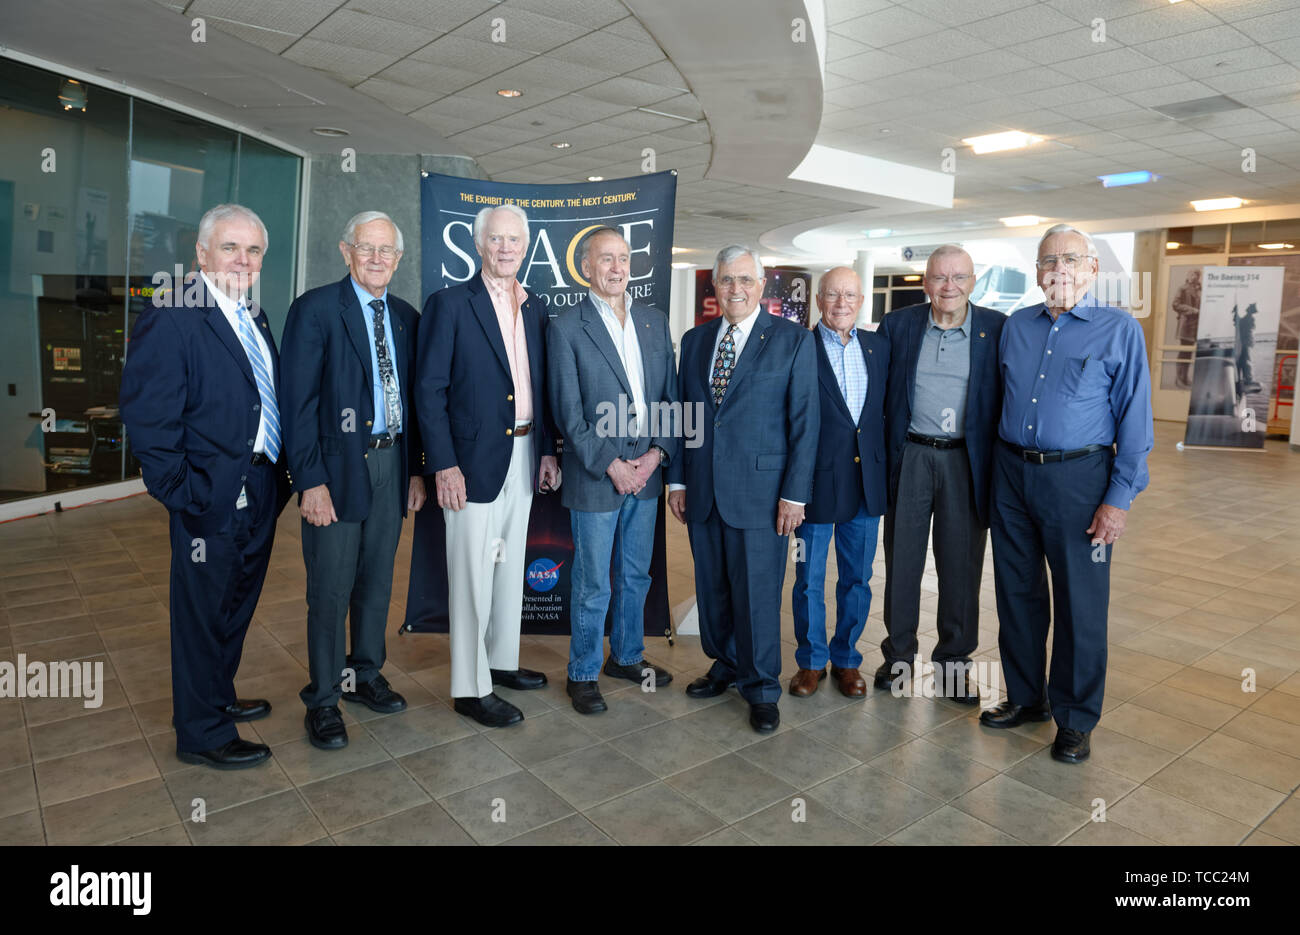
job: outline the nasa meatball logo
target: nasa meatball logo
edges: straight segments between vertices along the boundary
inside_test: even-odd
[[[531,589],[540,593],[550,592],[559,582],[559,569],[563,563],[558,564],[549,559],[539,558],[529,565],[526,571],[526,582]]]

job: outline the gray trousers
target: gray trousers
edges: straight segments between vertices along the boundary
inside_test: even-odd
[[[299,694],[308,709],[338,704],[344,667],[352,668],[359,686],[377,677],[386,659],[385,635],[391,594],[395,554],[401,531],[404,490],[398,490],[401,480],[401,446],[370,450],[366,459],[372,491],[370,515],[362,522],[337,522],[321,528],[302,521],[302,545],[307,574],[309,684]],[[346,652],[346,622],[351,611],[351,653]]]
[[[884,544],[887,576],[884,603],[884,621],[888,634],[880,645],[886,663],[912,662],[917,653],[920,594],[932,519],[939,594],[937,617],[938,641],[930,659],[936,663],[951,661],[969,662],[978,644],[979,591],[988,532],[978,521],[967,451],[963,448],[941,450],[908,441],[904,446],[896,494],[885,517]]]

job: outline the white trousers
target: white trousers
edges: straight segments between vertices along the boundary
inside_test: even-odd
[[[451,693],[456,698],[481,698],[493,692],[490,669],[513,671],[518,668],[520,629],[528,523],[533,493],[534,464],[531,437],[515,438],[510,463],[501,491],[491,503],[468,503],[458,512],[444,509],[449,590],[451,677]]]

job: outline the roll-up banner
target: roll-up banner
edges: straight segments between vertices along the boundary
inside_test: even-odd
[[[1273,367],[1279,327],[1284,269],[1280,267],[1204,267],[1189,410],[1184,446],[1190,447],[1218,447],[1262,449],[1267,431],[1269,401],[1273,387]]]
[[[549,306],[551,317],[581,302],[590,285],[581,276],[578,248],[586,235],[600,226],[620,229],[630,246],[631,266],[628,289],[633,299],[669,313],[671,260],[676,183],[675,171],[598,182],[555,185],[510,184],[430,174],[421,179],[422,296],[478,276],[480,261],[471,236],[474,218],[482,208],[514,203],[528,214],[530,243],[518,277],[525,287]],[[522,616],[523,633],[568,634],[570,624],[570,576],[573,548],[569,515],[556,494],[535,494],[529,521]],[[435,502],[416,514],[404,631],[445,632],[449,624],[444,515]],[[665,540],[665,505],[661,497],[643,626],[647,635],[668,635],[671,625],[666,579]]]

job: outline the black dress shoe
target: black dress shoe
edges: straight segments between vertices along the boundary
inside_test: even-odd
[[[672,675],[664,669],[646,660],[641,661],[624,666],[617,664],[611,655],[603,668],[603,673],[613,678],[619,678],[638,683],[644,683],[643,670],[652,670],[654,674],[654,683],[656,687],[663,687],[672,682]]]
[[[336,750],[347,746],[348,738],[339,707],[331,705],[308,709],[305,716],[305,723],[310,743],[317,748],[327,750]]]
[[[686,695],[695,698],[704,698],[715,697],[724,693],[727,689],[735,684],[734,680],[725,680],[715,679],[707,674],[692,681],[686,689]]]
[[[910,681],[911,676],[910,665],[896,677],[894,670],[895,662],[887,660],[876,670],[873,679],[873,686],[878,689],[890,689],[896,678],[902,678],[904,682]]]
[[[262,699],[240,699],[233,704],[225,706],[222,710],[235,721],[242,722],[257,720],[268,716],[271,710],[270,702]]]
[[[372,710],[384,714],[400,712],[407,707],[407,703],[401,695],[392,690],[386,678],[378,674],[371,681],[358,685],[355,692],[343,692],[342,697],[344,701],[363,704]]]
[[[594,714],[607,711],[608,707],[601,694],[596,681],[579,681],[567,680],[566,690],[571,700],[573,708],[580,714]]]
[[[490,669],[492,684],[521,691],[541,689],[548,684],[547,676],[543,673],[523,668],[519,668],[512,671]]]
[[[232,770],[253,767],[269,759],[271,755],[270,748],[264,745],[236,738],[221,747],[201,752],[177,751],[177,756],[182,762],[199,765],[204,765],[221,770]]]
[[[964,665],[955,671],[949,680],[946,673],[941,674],[940,667],[937,663],[935,677],[937,684],[942,684],[944,689],[943,698],[964,705],[976,705],[980,703],[980,698],[977,685]]]
[[[1090,756],[1090,732],[1082,732],[1071,728],[1059,727],[1051,752],[1052,757],[1058,761],[1079,764]]]
[[[979,720],[981,724],[994,728],[1009,728],[1014,727],[1026,721],[1045,721],[1051,718],[1050,706],[1046,701],[1034,706],[1022,706],[1006,701],[997,706],[981,713]]]
[[[779,710],[777,703],[756,703],[751,705],[750,718],[750,723],[754,730],[761,733],[768,733],[776,730],[780,722]]]
[[[506,727],[525,720],[522,711],[512,704],[502,699],[493,692],[482,698],[454,698],[454,710],[458,713],[472,718],[485,726],[492,727]]]

